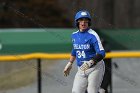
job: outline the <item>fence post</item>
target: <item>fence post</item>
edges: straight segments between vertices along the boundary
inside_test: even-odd
[[[38,91],[37,89],[38,92],[36,93],[42,93],[42,80],[41,71],[42,73],[41,66],[41,59],[39,57],[37,60],[37,84],[38,82],[37,87]]]

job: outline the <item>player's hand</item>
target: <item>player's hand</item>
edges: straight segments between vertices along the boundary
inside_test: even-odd
[[[84,71],[88,69],[94,65],[95,65],[95,62],[92,60],[88,61],[82,61],[84,62],[80,67],[81,70]]]
[[[65,77],[66,76],[67,77],[69,75],[70,71],[72,68],[72,62],[68,62],[63,71]]]

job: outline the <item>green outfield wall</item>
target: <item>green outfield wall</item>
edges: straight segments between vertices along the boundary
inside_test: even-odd
[[[0,54],[22,54],[38,52],[49,53],[67,53],[71,52],[71,48],[72,46],[70,36],[71,38],[71,33],[75,31],[77,29],[57,29],[59,28],[49,29],[21,29],[17,28],[15,29],[0,29]],[[108,29],[103,29],[96,32],[103,38],[107,41],[110,46],[111,50],[140,50],[140,29],[114,29],[116,30]]]
[[[104,38],[109,44],[112,50],[137,50],[135,51],[140,50],[140,29],[118,29],[110,30],[112,29],[108,30],[110,29],[106,30],[100,30],[99,32],[100,36]]]

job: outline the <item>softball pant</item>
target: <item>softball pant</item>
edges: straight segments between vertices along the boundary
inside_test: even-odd
[[[85,71],[81,71],[79,67],[78,70],[78,72],[76,73],[73,85],[72,92],[73,93],[85,93],[86,89],[88,92],[89,93],[98,93],[101,83],[102,82],[105,70],[105,68],[104,61],[101,61],[99,62],[93,67]]]

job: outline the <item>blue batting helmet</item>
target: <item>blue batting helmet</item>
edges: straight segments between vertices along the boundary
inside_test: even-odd
[[[91,17],[89,12],[85,10],[84,10],[77,12],[75,16],[75,25],[77,25],[77,21],[82,18],[88,18],[89,20],[90,21],[91,21]],[[90,24],[89,23],[89,25],[90,25]]]
[[[76,21],[81,18],[89,18],[87,19],[91,20],[91,17],[88,11],[83,10],[78,12],[77,12],[75,16],[75,21]]]

